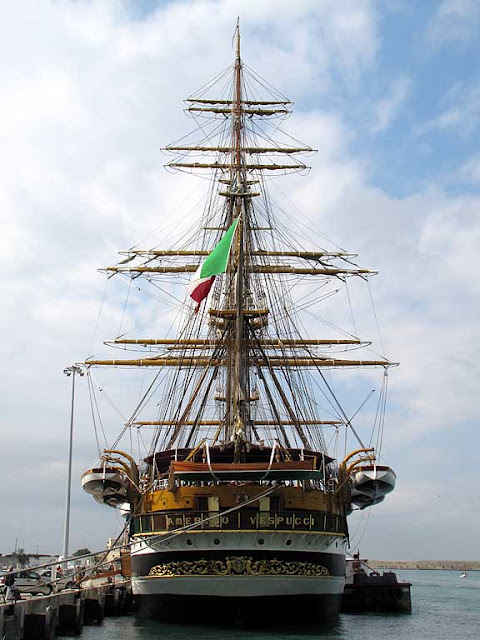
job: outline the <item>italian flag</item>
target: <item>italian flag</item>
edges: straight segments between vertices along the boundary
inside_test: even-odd
[[[215,279],[215,276],[225,272],[226,270],[235,232],[239,218],[236,218],[223,237],[213,250],[207,257],[194,274],[188,286],[188,293],[193,300],[197,303],[196,311],[198,311],[200,304],[208,295]]]

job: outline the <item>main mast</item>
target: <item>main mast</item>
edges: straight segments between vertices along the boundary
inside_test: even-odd
[[[228,344],[232,352],[233,370],[228,371],[227,388],[229,392],[227,403],[226,428],[233,431],[232,436],[235,443],[235,458],[240,461],[244,450],[245,434],[245,427],[249,417],[249,400],[247,396],[246,371],[246,362],[244,326],[244,279],[245,275],[244,266],[245,259],[244,246],[244,235],[248,223],[246,218],[248,214],[247,199],[247,185],[243,168],[242,145],[243,120],[242,91],[242,65],[240,51],[240,31],[237,23],[236,36],[236,57],[234,70],[235,78],[235,90],[232,108],[233,112],[232,178],[230,187],[231,195],[228,196],[231,200],[235,218],[238,218],[236,250],[236,277],[234,293],[235,327]]]

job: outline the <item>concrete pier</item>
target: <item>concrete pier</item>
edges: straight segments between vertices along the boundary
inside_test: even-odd
[[[46,596],[32,596],[12,602],[0,603],[0,639],[5,640],[52,640],[57,635],[76,635],[80,634],[84,625],[91,624],[101,624],[105,615],[121,615],[128,612],[132,602],[130,585],[126,582],[120,586],[116,585],[109,585],[64,591]]]

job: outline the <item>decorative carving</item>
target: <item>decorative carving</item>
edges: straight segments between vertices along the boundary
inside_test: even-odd
[[[328,569],[322,565],[305,561],[284,561],[276,558],[255,560],[250,556],[227,556],[225,560],[211,559],[212,560],[202,559],[194,561],[179,561],[160,564],[150,568],[149,577],[164,577],[204,575],[214,576],[231,575],[241,575],[310,576],[314,577],[330,575]]]

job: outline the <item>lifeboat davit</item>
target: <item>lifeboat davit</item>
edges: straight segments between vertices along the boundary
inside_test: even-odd
[[[352,504],[362,509],[379,503],[383,501],[386,495],[394,489],[396,481],[396,475],[391,467],[374,465],[360,467],[352,476],[351,499]]]
[[[102,467],[89,469],[81,477],[82,486],[85,491],[93,496],[96,501],[100,503],[115,507],[127,502],[127,492],[129,481],[128,477],[122,470],[115,467],[104,466]]]

